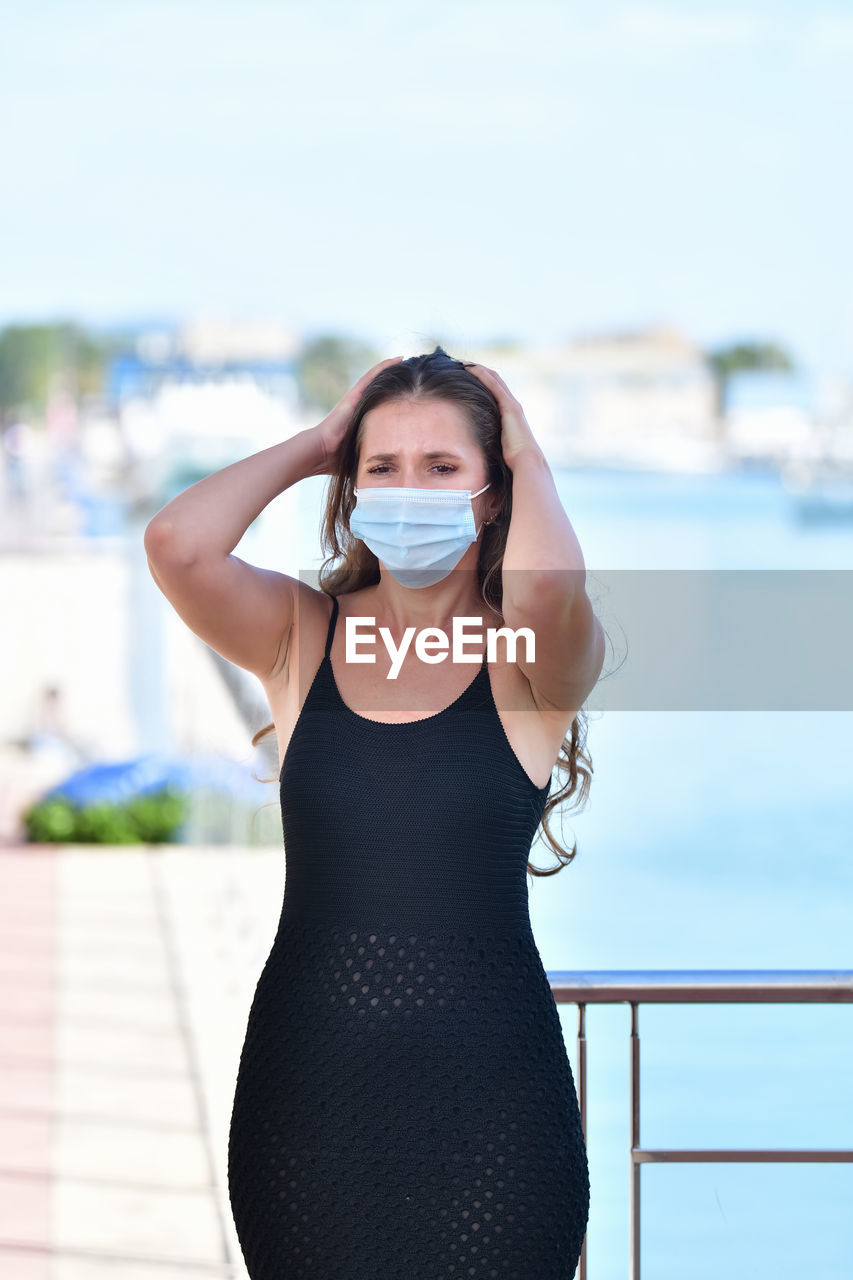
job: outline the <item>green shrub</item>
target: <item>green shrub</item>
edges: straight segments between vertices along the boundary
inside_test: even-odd
[[[171,841],[185,819],[187,808],[185,796],[166,787],[160,791],[136,796],[122,803],[98,802],[78,807],[64,796],[56,795],[37,802],[24,813],[23,818],[28,840],[34,843],[92,843],[115,844],[163,843]]]
[[[168,842],[174,835],[185,819],[187,811],[187,804],[183,795],[173,791],[166,790],[161,792],[136,796],[127,804],[127,814],[139,834],[139,838],[146,843],[159,843]]]

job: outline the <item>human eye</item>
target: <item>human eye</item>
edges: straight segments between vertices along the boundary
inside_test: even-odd
[[[438,463],[434,466],[443,468],[444,470],[440,471],[439,474],[446,474],[455,471],[456,469],[452,464],[442,463]]]
[[[388,464],[378,464],[368,468],[368,474],[382,474],[388,470]]]

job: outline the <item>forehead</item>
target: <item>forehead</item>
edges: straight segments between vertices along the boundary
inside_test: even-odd
[[[361,426],[361,449],[391,451],[443,446],[452,446],[460,451],[478,449],[467,414],[460,406],[447,400],[406,399],[386,402],[372,409],[364,416]]]

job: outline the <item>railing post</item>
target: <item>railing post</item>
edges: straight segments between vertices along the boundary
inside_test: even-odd
[[[585,1144],[587,1139],[586,1108],[586,1083],[587,1079],[586,1058],[585,1013],[587,1008],[584,1002],[578,1001],[577,1065],[577,1089],[581,1122]],[[582,1243],[578,1273],[580,1280],[586,1280],[587,1270],[586,1245],[587,1239],[586,1232]]]
[[[557,1004],[576,1003],[579,1011],[577,1093],[585,1142],[587,1137],[586,1095],[587,1079],[585,1012],[587,1004],[629,1003],[631,1011],[630,1051],[631,1135],[629,1205],[629,1280],[641,1280],[641,1170],[644,1163],[770,1162],[779,1163],[853,1163],[853,1148],[696,1149],[644,1149],[641,1145],[640,1041],[638,1027],[639,1003],[675,1004],[780,1003],[853,1003],[853,970],[755,970],[671,970],[649,971],[548,971],[549,982]],[[585,1234],[575,1275],[586,1280],[587,1262]]]
[[[630,1280],[640,1280],[641,1271],[640,1192],[641,1163],[637,1159],[634,1152],[640,1148],[640,1044],[638,1030],[638,1002],[631,1001],[631,1032],[630,1036],[631,1056],[630,1080],[631,1108],[630,1198],[629,1230],[630,1234]]]

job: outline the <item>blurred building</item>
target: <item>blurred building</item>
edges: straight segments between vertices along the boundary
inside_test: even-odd
[[[524,408],[535,434],[553,465],[592,463],[684,469],[710,469],[721,465],[722,457],[715,376],[702,351],[675,328],[654,328],[641,331],[583,336],[561,345],[525,350],[502,350],[495,355],[502,374]]]
[[[140,335],[134,351],[115,358],[108,371],[108,397],[115,406],[126,453],[126,470],[131,499],[137,507],[158,508],[183,488],[218,469],[282,440],[301,428],[296,363],[302,336],[276,321],[242,322],[203,317],[194,319],[173,330],[153,329]]]
[[[108,369],[107,386],[109,398],[119,404],[131,397],[151,397],[165,384],[195,384],[226,380],[252,380],[262,389],[292,405],[297,401],[295,362],[302,339],[297,332],[276,320],[240,321],[202,316],[188,321],[172,330],[152,329],[138,337],[135,350],[115,358]]]

